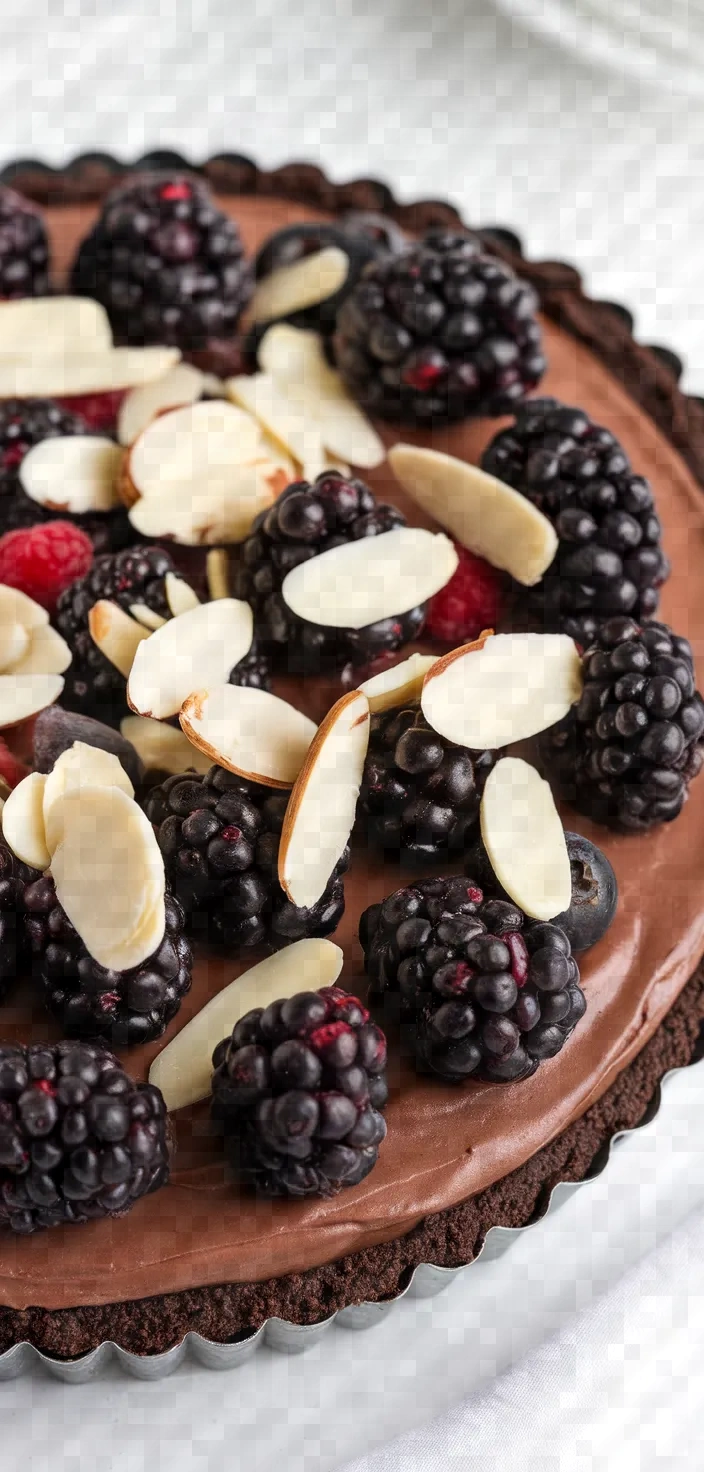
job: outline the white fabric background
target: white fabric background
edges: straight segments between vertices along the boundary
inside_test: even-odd
[[[387,177],[400,195],[451,197],[476,221],[510,223],[520,230],[531,254],[579,261],[595,294],[627,302],[635,309],[642,337],[671,345],[688,358],[688,385],[704,394],[704,288],[701,269],[703,116],[677,85],[648,93],[613,70],[602,75],[515,26],[486,0],[259,0],[242,7],[225,0],[5,0],[0,19],[0,161],[29,154],[58,164],[74,153],[103,147],[127,158],[156,145],[179,147],[195,160],[220,149],[238,149],[271,164],[296,156],[322,162],[337,179],[365,173]],[[253,1472],[328,1472],[402,1432],[422,1426],[503,1371],[589,1305],[704,1200],[704,1146],[701,1129],[704,1068],[678,1077],[656,1122],[618,1149],[606,1175],[517,1242],[502,1260],[473,1269],[441,1299],[405,1302],[380,1328],[358,1335],[335,1330],[308,1356],[290,1360],[263,1350],[249,1365],[226,1377],[191,1367],[154,1386],[112,1376],[82,1388],[66,1388],[40,1376],[0,1386],[0,1466],[32,1472],[213,1472],[242,1466]],[[683,1358],[654,1363],[653,1335],[637,1336],[610,1352],[625,1365],[607,1380],[608,1418],[581,1425],[575,1440],[557,1404],[552,1424],[541,1415],[543,1466],[550,1472],[667,1467],[699,1464],[689,1413],[704,1391],[701,1355],[692,1358],[683,1390]],[[684,1323],[693,1229],[604,1311],[610,1324],[654,1271],[661,1273],[663,1323]],[[384,1472],[447,1465],[440,1456],[427,1460],[427,1440],[385,1459]],[[633,1407],[634,1361],[654,1376],[650,1415],[640,1420]],[[691,1301],[693,1347],[701,1334],[701,1297]],[[458,1446],[449,1465],[469,1468],[472,1446]],[[550,1384],[543,1373],[534,1394],[549,1404]]]

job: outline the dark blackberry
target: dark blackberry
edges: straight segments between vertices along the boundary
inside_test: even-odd
[[[658,590],[670,573],[661,544],[661,528],[649,482],[633,472],[625,451],[610,430],[595,424],[583,410],[562,405],[554,399],[532,400],[517,411],[515,423],[495,437],[482,456],[483,469],[519,490],[552,521],[559,538],[558,554],[540,584],[529,593],[529,607],[540,623],[548,629],[564,630],[583,645],[595,638],[600,622],[616,614],[646,619],[655,613],[659,599]]]
[[[493,751],[475,752],[448,742],[429,727],[421,712],[419,702],[373,715],[360,798],[372,842],[393,855],[409,855],[416,859],[435,861],[463,850],[478,821],[481,791],[497,756]]]
[[[531,1075],[543,1060],[558,1053],[585,1012],[586,1004],[568,939],[559,927],[528,919],[512,901],[488,898],[470,878],[428,879],[398,891],[365,912],[359,925],[366,967],[376,994],[396,997],[402,1018],[410,1023],[417,1064],[451,1082],[473,1078],[499,1082],[519,1081]]]
[[[585,681],[582,697],[566,718],[543,736],[542,747],[548,768],[555,773],[566,798],[594,820],[623,830],[640,831],[677,818],[688,795],[688,786],[704,763],[704,701],[696,687],[692,651],[687,640],[674,634],[667,625],[651,621],[640,626],[628,618],[613,618],[605,622],[583,657]]]
[[[286,605],[280,591],[285,576],[299,564],[334,547],[368,536],[375,536],[406,524],[404,516],[394,507],[378,503],[364,482],[326,471],[311,485],[304,481],[290,485],[269,510],[257,516],[233,574],[234,595],[250,603],[254,612],[255,630],[265,654],[278,657],[289,673],[316,674],[366,662],[383,652],[395,650],[418,635],[424,623],[425,605],[358,630],[323,627],[300,619]]]
[[[133,535],[125,509],[74,516],[41,507],[26,494],[20,482],[20,467],[26,453],[35,445],[48,438],[90,434],[90,428],[80,415],[67,411],[51,398],[11,399],[0,402],[0,535],[13,530],[21,530],[62,517],[73,522],[89,535],[98,553],[117,550],[128,544]]]
[[[26,1236],[41,1228],[124,1215],[139,1198],[165,1185],[169,1175],[168,1127],[165,1103],[158,1088],[133,1081],[112,1053],[99,1045],[62,1041],[56,1044],[0,1045],[0,1224]]]
[[[481,413],[498,414],[509,413],[542,376],[546,368],[534,290],[502,262],[486,254],[472,237],[436,229],[401,255],[386,255],[368,267],[340,311],[333,346],[337,364],[350,391],[373,413],[392,420],[438,425]]]
[[[25,887],[39,877],[39,873],[19,861],[0,836],[0,999],[4,994],[9,983],[17,979],[24,969],[28,956],[28,944],[22,921],[22,898]]]
[[[100,301],[108,313],[116,340],[126,344],[160,343],[193,350],[205,348],[211,338],[231,338],[250,291],[250,276],[237,227],[214,203],[205,181],[187,174],[144,173],[118,186],[108,197],[96,225],[80,245],[71,273],[71,291]]]
[[[160,1036],[178,1010],[191,985],[192,952],[184,934],[184,914],[178,902],[168,892],[165,905],[166,927],[161,945],[140,966],[121,972],[107,970],[94,962],[57,899],[53,880],[47,875],[28,884],[23,890],[24,923],[31,950],[33,971],[41,983],[48,1007],[70,1037],[104,1037],[118,1047],[143,1043]]]
[[[313,992],[304,992],[251,1011],[236,1024],[231,1037],[220,1043],[213,1054],[212,1111],[215,1124],[224,1133],[228,1154],[239,1175],[266,1196],[332,1196],[342,1188],[358,1185],[374,1167],[387,1128],[381,1113],[389,1096],[385,1075],[386,1039],[359,1000],[336,986]]]
[[[264,943],[283,945],[305,937],[327,935],[337,927],[344,911],[344,892],[341,876],[348,866],[347,850],[336,868],[321,899],[310,909],[296,907],[287,899],[278,882],[277,870],[279,841],[289,795],[247,781],[215,765],[203,776],[194,772],[172,776],[148,793],[144,809],[155,827],[166,870],[167,882],[186,910],[191,934],[234,950]]]
[[[49,243],[43,218],[36,206],[4,184],[0,189],[0,300],[47,296],[49,292]]]

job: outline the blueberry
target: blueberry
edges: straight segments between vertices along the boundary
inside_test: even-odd
[[[572,900],[569,909],[556,917],[553,924],[564,932],[575,951],[586,950],[602,938],[612,923],[616,913],[618,898],[618,887],[615,873],[609,859],[595,844],[579,835],[569,832],[565,834],[570,861],[572,881]]]

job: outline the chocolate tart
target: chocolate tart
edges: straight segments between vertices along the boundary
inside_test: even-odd
[[[174,1117],[178,1145],[171,1183],[122,1218],[0,1242],[0,1351],[24,1340],[55,1357],[79,1356],[107,1339],[140,1356],[167,1351],[191,1330],[220,1343],[248,1334],[270,1316],[310,1325],[351,1304],[394,1298],[421,1262],[451,1268],[473,1260],[492,1225],[519,1227],[535,1219],[557,1181],[582,1181],[596,1166],[613,1136],[643,1120],[665,1074],[695,1058],[704,1013],[704,787],[696,782],[681,818],[645,837],[614,836],[570,815],[566,826],[583,832],[605,848],[617,872],[621,898],[616,921],[602,942],[581,958],[588,1012],[564,1051],[523,1084],[452,1087],[419,1078],[392,1053],[387,1137],[377,1167],[362,1185],[329,1201],[264,1202],[227,1184],[220,1152],[209,1134],[206,1105]],[[653,483],[673,573],[662,598],[662,613],[704,658],[704,405],[678,388],[681,366],[673,353],[637,344],[625,309],[588,299],[572,266],[526,261],[514,234],[492,227],[481,232],[487,245],[532,281],[540,297],[549,370],[540,390],[581,406],[618,435],[634,463]],[[267,174],[239,155],[222,155],[203,166],[221,204],[238,222],[249,253],[275,228],[306,218],[331,218],[348,209],[381,210],[412,234],[434,225],[462,225],[455,209],[435,200],[400,206],[385,186],[367,179],[336,186],[313,166],[293,164]],[[5,169],[3,179],[45,207],[59,286],[76,246],[95,218],[101,197],[126,170],[104,155],[89,155],[59,172],[28,162]],[[363,908],[406,881],[404,869],[377,860],[359,852],[346,881],[347,912],[336,938],[345,950],[344,977],[352,991],[365,989],[356,927]],[[144,1078],[155,1053],[246,963],[200,954],[192,991],[162,1041],[128,1052],[129,1072]],[[476,420],[433,434],[403,431],[403,436],[476,462],[498,421]],[[18,988],[3,1010],[3,1034],[8,1039],[57,1037],[39,1002]],[[412,523],[432,525],[407,503],[385,464],[367,477],[375,493],[400,505]],[[297,689],[297,702],[317,714],[331,693],[314,684]],[[135,167],[186,167],[178,155],[158,153],[139,161]],[[231,348],[213,343],[207,366],[227,372]],[[377,426],[388,445],[402,436],[389,424]]]

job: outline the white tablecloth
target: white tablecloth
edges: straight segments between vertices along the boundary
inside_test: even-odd
[[[644,339],[663,341],[687,356],[689,386],[704,393],[704,274],[701,268],[703,117],[695,105],[672,91],[648,93],[612,74],[601,76],[511,24],[488,0],[327,0],[265,0],[243,7],[226,0],[5,0],[0,21],[0,162],[23,154],[59,163],[76,152],[103,148],[129,158],[154,145],[178,147],[195,160],[220,149],[242,150],[271,165],[295,156],[321,161],[338,180],[358,173],[387,177],[401,196],[452,197],[474,221],[509,223],[521,231],[531,254],[580,261],[595,294],[631,303]],[[404,1302],[381,1327],[360,1336],[337,1329],[301,1360],[262,1352],[243,1369],[224,1377],[191,1367],[153,1386],[112,1376],[83,1388],[67,1388],[39,1376],[0,1386],[0,1466],[39,1472],[213,1472],[241,1466],[252,1472],[325,1472],[430,1419],[484,1385],[589,1304],[704,1199],[703,1068],[678,1078],[656,1123],[618,1149],[605,1178],[579,1192],[557,1215],[523,1236],[500,1262],[477,1266],[438,1300]],[[655,1465],[632,1423],[628,1465],[618,1444],[581,1463],[585,1469]],[[545,1468],[581,1465],[552,1457],[546,1447]]]

